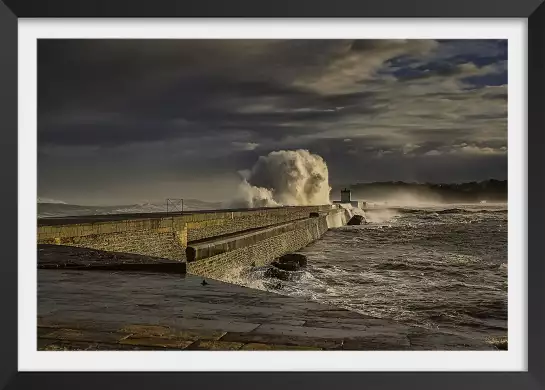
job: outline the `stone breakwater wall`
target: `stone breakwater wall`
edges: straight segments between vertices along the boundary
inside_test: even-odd
[[[71,246],[114,252],[128,253],[162,258],[186,262],[186,250],[189,243],[213,239],[221,239],[226,236],[293,222],[309,219],[310,215],[319,215],[323,218],[334,211],[339,212],[328,205],[322,206],[309,206],[230,211],[207,212],[182,215],[167,215],[148,217],[144,214],[128,219],[121,217],[112,218],[105,216],[104,220],[97,222],[91,218],[79,217],[62,224],[54,223],[54,219],[40,219],[37,234],[37,243]]]
[[[328,213],[331,209],[330,205],[323,206],[312,206],[290,207],[263,209],[248,211],[244,211],[207,214],[196,214],[188,216],[186,219],[188,231],[188,242],[198,241],[229,234],[237,233],[251,229],[255,229],[306,218],[312,213]]]
[[[345,225],[350,216],[346,210],[330,210],[328,213],[298,221],[292,222],[274,227],[223,239],[188,245],[188,260],[187,269],[189,273],[221,280],[229,280],[229,273],[233,270],[241,267],[258,266],[266,265],[281,255],[301,249],[321,237],[328,229]]]
[[[110,252],[117,252],[134,254],[168,259],[181,261],[185,261],[185,249],[187,245],[187,228],[185,224],[173,219],[151,219],[69,224],[65,225],[39,226],[37,240],[38,244],[50,244],[86,248]]]

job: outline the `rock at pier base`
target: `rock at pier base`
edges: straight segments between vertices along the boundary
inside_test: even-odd
[[[281,270],[288,271],[297,271],[301,268],[300,267],[298,263],[291,262],[281,263],[277,261],[273,261],[271,264],[272,266]]]
[[[296,253],[290,253],[282,256],[278,258],[278,262],[282,264],[291,263],[295,263],[302,267],[306,266],[308,262],[306,256],[302,254]]]
[[[294,253],[290,253],[282,256],[277,259],[271,263],[271,267],[266,271],[266,276],[276,278],[282,280],[290,280],[291,278],[292,272],[301,270],[299,268],[306,266],[308,262],[306,256],[301,254]]]
[[[366,221],[364,217],[360,215],[355,215],[348,221],[347,225],[361,225],[366,223]]]

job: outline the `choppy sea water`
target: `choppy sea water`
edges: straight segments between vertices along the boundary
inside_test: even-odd
[[[286,281],[265,277],[266,267],[234,270],[232,274],[226,276],[226,280],[251,287],[332,304],[365,314],[438,330],[461,333],[477,338],[507,337],[507,205],[482,206],[484,205],[417,208],[395,208],[383,210],[365,211],[369,224],[357,226],[347,226],[330,230],[319,240],[299,251],[308,257],[308,266],[302,271],[296,272],[290,280]]]

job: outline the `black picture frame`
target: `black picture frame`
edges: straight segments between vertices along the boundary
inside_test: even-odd
[[[2,184],[0,207],[2,218],[0,239],[2,250],[0,280],[2,342],[0,348],[0,388],[8,389],[45,388],[65,389],[128,388],[134,389],[167,388],[205,388],[231,386],[239,389],[260,387],[276,389],[287,385],[314,388],[362,388],[383,389],[398,388],[437,389],[545,389],[545,297],[542,285],[545,272],[544,234],[545,208],[544,174],[545,156],[541,149],[545,144],[544,102],[545,86],[545,8],[541,0],[461,0],[448,2],[433,0],[384,0],[371,2],[352,0],[311,0],[258,2],[254,0],[145,1],[133,0],[4,0],[0,7],[0,112],[2,135],[0,139],[0,180]],[[18,190],[17,159],[17,18],[36,18],[53,17],[450,17],[525,18],[528,24],[528,170],[527,195],[528,280],[528,372],[473,372],[469,373],[439,372],[287,373],[276,372],[124,373],[100,373],[18,372],[17,361],[17,200]]]

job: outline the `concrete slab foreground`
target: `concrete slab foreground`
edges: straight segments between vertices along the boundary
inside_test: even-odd
[[[459,335],[446,334],[408,326],[390,321],[369,317],[335,307],[211,280],[207,286],[201,286],[202,278],[190,275],[178,275],[159,273],[60,270],[38,269],[38,349],[49,350],[79,349],[100,350],[283,350],[302,349],[335,350],[350,349],[365,350],[454,349],[478,350],[495,349],[491,345]]]

